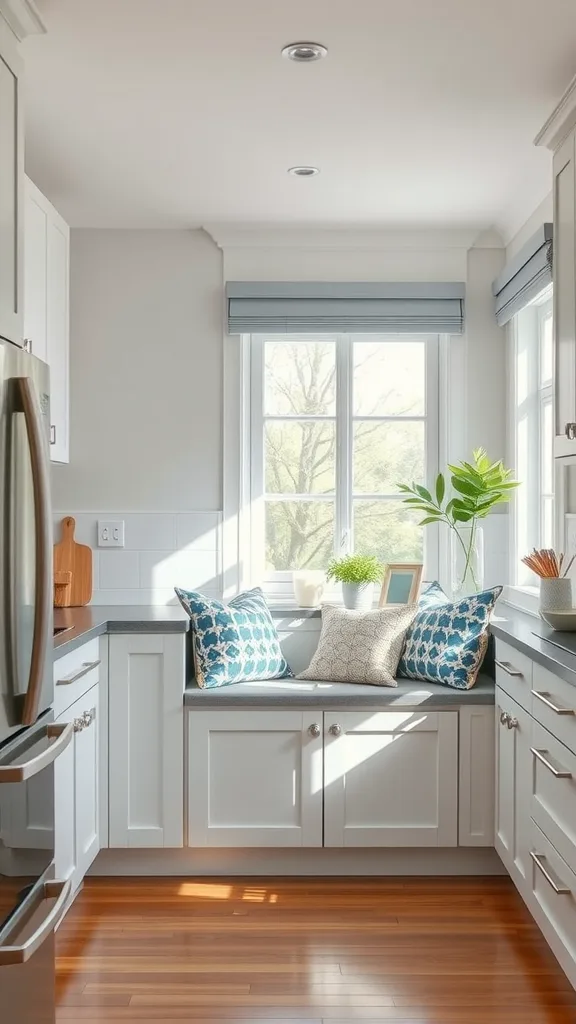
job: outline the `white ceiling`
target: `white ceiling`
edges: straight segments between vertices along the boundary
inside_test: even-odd
[[[176,227],[223,223],[335,226],[499,226],[508,236],[549,191],[551,154],[533,147],[532,139],[576,71],[576,2],[567,0],[385,0],[37,0],[49,34],[27,39],[27,171],[73,226]],[[329,47],[329,57],[312,65],[297,65],[279,57],[282,46],[297,39],[314,39]],[[319,165],[322,174],[312,179],[293,178],[285,169],[299,163]]]

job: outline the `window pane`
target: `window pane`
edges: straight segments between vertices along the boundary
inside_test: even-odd
[[[413,512],[397,501],[376,501],[354,500],[354,550],[361,553],[374,554],[383,562],[423,562],[423,552],[424,528],[417,526],[423,516]]]
[[[542,504],[542,547],[553,548],[554,531],[553,514],[553,508],[554,500],[551,496],[543,499]]]
[[[545,383],[551,380],[553,375],[553,352],[552,315],[551,313],[543,318],[541,328],[541,382]]]
[[[374,415],[425,415],[425,342],[362,341],[354,343],[354,414],[359,416]]]
[[[364,421],[354,423],[353,478],[354,493],[390,494],[397,493],[399,483],[423,482],[425,475],[425,426],[423,421],[391,422]]]
[[[553,477],[553,466],[554,462],[553,453],[554,438],[553,415],[552,401],[551,400],[542,405],[542,490],[544,494],[552,494],[554,490]]]
[[[265,394],[264,409],[266,415],[335,415],[336,379],[335,342],[322,340],[305,342],[285,341],[266,341],[264,347],[265,376],[264,380]]]
[[[302,494],[335,492],[335,421],[268,421],[265,425],[265,489],[267,493],[293,493]]]
[[[334,503],[326,501],[283,501],[265,500],[266,534],[266,571],[281,571],[305,568],[324,569],[334,550]]]

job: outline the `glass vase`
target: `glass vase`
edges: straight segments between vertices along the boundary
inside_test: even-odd
[[[470,526],[463,525],[451,531],[451,575],[452,591],[454,600],[480,592],[484,586],[484,541],[482,528],[478,525]]]

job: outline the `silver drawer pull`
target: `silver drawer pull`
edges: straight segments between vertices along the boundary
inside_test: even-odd
[[[557,879],[554,873],[542,863],[547,859],[544,856],[531,851],[530,855],[534,863],[557,895],[571,895],[571,889],[563,885],[561,881]]]
[[[500,724],[505,726],[510,719],[510,715],[506,712],[502,711],[500,715]]]
[[[77,733],[83,730],[86,726],[86,724],[82,717],[78,717],[73,720],[73,724],[74,732]]]
[[[547,750],[539,750],[535,748],[530,748],[532,755],[536,758],[557,778],[572,778],[572,773],[558,764],[549,759]]]
[[[558,706],[551,698],[551,694],[547,692],[540,692],[532,689],[532,695],[538,699],[557,714],[560,715],[573,715],[576,713],[575,709]]]
[[[518,719],[512,716],[508,715],[506,725],[509,730],[515,729],[519,727],[519,723]]]
[[[85,675],[100,665],[101,661],[100,659],[90,663],[84,663],[81,669],[72,676],[57,680],[56,685],[60,686],[63,685],[70,685],[76,682]]]
[[[82,718],[85,726],[88,727],[95,721],[96,717],[96,709],[94,706],[92,709],[83,713]]]
[[[504,661],[500,661],[495,659],[495,665],[500,668],[506,673],[511,676],[518,677],[523,677],[523,673],[519,670],[515,668],[510,662]]]

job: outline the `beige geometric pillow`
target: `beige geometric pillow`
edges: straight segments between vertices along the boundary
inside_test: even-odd
[[[417,605],[391,606],[368,611],[355,611],[333,606],[325,605],[322,609],[322,627],[318,647],[307,670],[300,674],[297,678],[387,686],[397,686],[395,675],[403,650],[405,635],[416,614]]]

